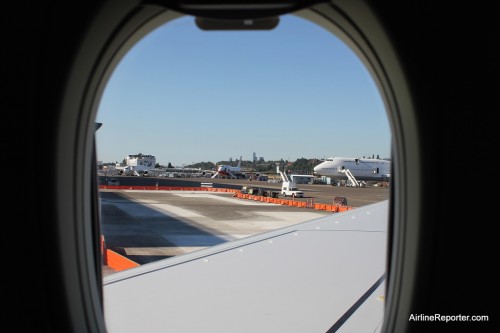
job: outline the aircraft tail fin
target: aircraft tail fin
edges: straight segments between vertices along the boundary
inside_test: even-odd
[[[240,168],[241,166],[242,156],[240,156],[240,159],[239,159],[237,167]]]

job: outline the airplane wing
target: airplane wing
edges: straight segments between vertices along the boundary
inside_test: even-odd
[[[384,310],[387,230],[389,205],[388,200],[291,226],[151,263],[105,276],[103,283],[105,314],[108,332],[199,332],[252,332],[322,333],[329,332],[377,332],[381,330]]]

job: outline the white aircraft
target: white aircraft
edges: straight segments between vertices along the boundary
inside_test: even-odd
[[[235,179],[240,178],[244,178],[244,176],[241,172],[241,166],[242,156],[240,156],[240,158],[236,167],[235,167],[228,165],[220,165],[217,170],[217,172],[210,178],[231,178]]]
[[[360,186],[360,181],[390,181],[391,162],[387,160],[346,157],[331,157],[314,167],[315,174],[322,176],[326,176],[336,180],[349,180],[353,186]]]
[[[148,176],[149,172],[152,168],[148,166],[143,165],[140,165],[136,166],[127,166],[118,168],[116,168],[120,170],[120,174],[122,175],[126,175],[130,176],[134,175],[135,176]]]

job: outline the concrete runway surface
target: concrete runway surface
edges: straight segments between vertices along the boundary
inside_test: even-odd
[[[315,219],[335,213],[307,208],[292,207],[233,197],[233,193],[196,191],[165,191],[100,189],[101,205],[101,232],[104,237],[107,248],[141,265],[206,248],[210,246],[239,239]],[[349,206],[354,208],[388,199],[390,190],[386,188],[370,187],[363,188],[341,187],[325,185],[302,185],[301,189],[305,191],[305,198],[296,200],[313,200],[318,203],[332,203],[336,196],[345,197]],[[111,274],[115,271],[105,265],[103,275]],[[275,185],[279,188],[279,184],[270,184],[254,181],[252,185]],[[134,177],[119,177],[132,179]]]

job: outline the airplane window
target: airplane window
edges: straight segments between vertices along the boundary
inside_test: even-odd
[[[305,19],[292,15],[284,15],[275,29],[262,31],[205,31],[197,28],[193,17],[185,16],[171,21],[148,34],[127,53],[115,69],[106,86],[98,110],[96,122],[102,125],[96,133],[96,140],[101,209],[101,229],[106,250],[104,259],[106,276],[125,270],[176,258],[212,247],[336,214],[336,202],[347,202],[350,209],[389,199],[388,183],[375,179],[365,183],[362,175],[340,181],[314,172],[315,167],[332,156],[348,156],[352,166],[371,162],[367,155],[391,160],[391,134],[386,110],[375,83],[364,65],[351,49],[327,30]],[[315,175],[312,184],[289,185],[289,178],[295,174]],[[371,198],[359,198],[362,185],[374,191]],[[301,206],[288,207],[283,203],[285,199],[300,202]],[[329,166],[325,170],[340,174],[340,168]],[[368,167],[366,174],[373,176],[373,167]],[[110,266],[111,261],[119,261],[121,266]],[[237,197],[244,186],[247,194]],[[256,196],[267,200],[256,204]],[[342,165],[342,170],[349,169],[349,165]]]
[[[294,173],[312,174],[314,166],[330,155],[351,156],[375,155],[390,158],[390,131],[384,106],[373,81],[361,62],[350,49],[329,32],[313,23],[292,15],[285,15],[275,29],[268,31],[203,31],[196,26],[193,17],[183,17],[158,28],[143,39],[125,56],[114,72],[104,92],[96,121],[103,124],[96,136],[101,180],[108,176],[132,175],[120,177],[120,186],[172,186],[189,188],[221,180],[207,176],[216,172],[217,165],[230,164],[235,168],[241,154],[243,162],[241,170],[221,177],[242,177],[230,186],[236,190],[260,172],[282,181],[275,168],[294,169]],[[103,228],[109,249],[116,248],[124,255],[134,252],[126,247],[137,248],[137,244],[118,240],[107,225],[108,207],[112,206],[117,211],[126,210],[126,205],[119,206],[103,197]],[[146,171],[123,170],[129,156],[151,158],[156,166]],[[162,253],[158,250],[148,259],[147,251],[137,249],[133,257],[143,262],[171,256],[171,252]],[[231,235],[207,242],[216,243],[234,239]],[[150,245],[169,248],[176,243],[165,240],[165,244]],[[284,136],[279,130],[285,126],[289,134]],[[197,249],[208,244],[203,242],[191,247]],[[159,214],[150,205],[150,214]],[[135,159],[138,165],[145,163],[140,159]],[[100,195],[108,197],[110,189]],[[150,176],[134,178],[133,174]],[[325,176],[317,181],[324,182]],[[332,120],[335,125],[331,131]]]

